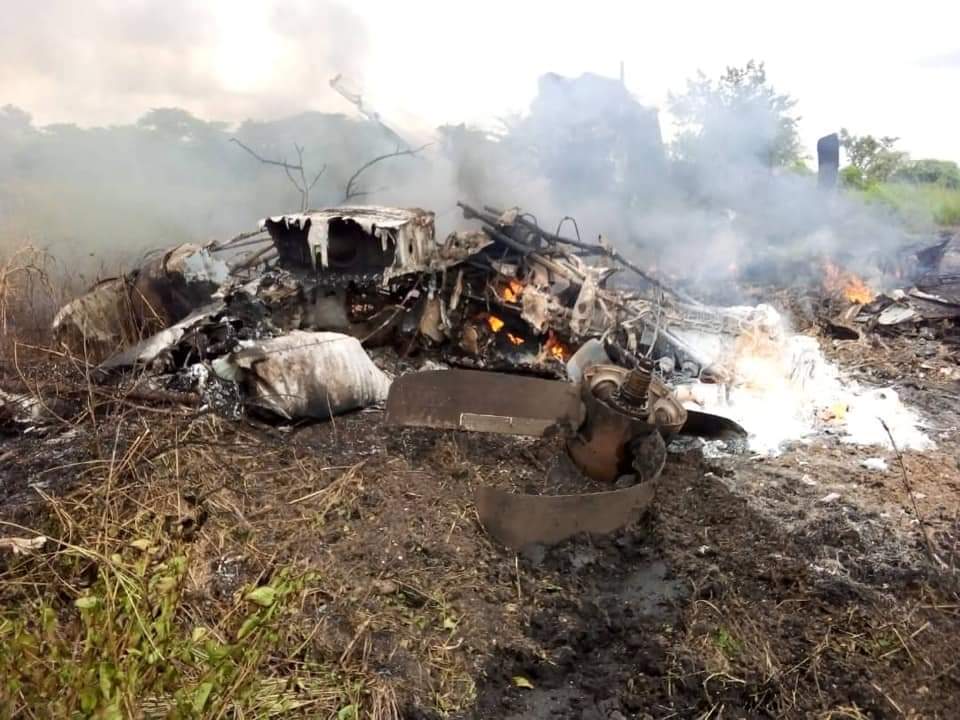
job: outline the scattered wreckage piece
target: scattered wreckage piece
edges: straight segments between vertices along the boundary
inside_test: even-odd
[[[726,417],[685,407],[686,415],[686,420],[682,429],[681,434],[699,438],[709,441],[719,441],[730,444],[744,441],[748,434],[747,430],[738,423]]]
[[[229,277],[229,269],[225,262],[211,255],[207,249],[188,243],[150,257],[138,268],[122,277],[101,281],[90,291],[63,306],[53,320],[52,329],[56,339],[76,351],[101,356],[111,350],[128,345],[140,338],[166,328],[188,316],[199,306],[209,303],[214,293]]]
[[[219,377],[236,382],[248,406],[288,421],[301,418],[326,419],[338,414],[380,403],[386,399],[391,380],[371,361],[357,339],[339,333],[294,331],[288,334],[258,342],[244,341],[240,350],[212,361],[212,367]]]
[[[567,444],[568,453],[580,470],[590,477],[601,482],[613,483],[621,476],[633,473],[642,481],[649,481],[659,475],[666,457],[664,439],[679,432],[686,422],[686,411],[664,384],[652,376],[652,368],[648,365],[632,370],[610,365],[597,365],[586,370],[580,387],[586,420]],[[653,442],[647,439],[655,435]]]
[[[28,430],[32,430],[58,420],[62,417],[71,415],[71,410],[63,400],[57,398],[47,399],[34,395],[22,393],[12,393],[0,389],[0,433],[18,434]]]
[[[486,295],[487,302],[511,317],[518,309],[528,335],[532,329],[541,348],[545,345],[544,333],[562,343],[564,361],[577,346],[592,338],[604,338],[608,344],[620,345],[622,357],[635,359],[639,353],[650,350],[654,342],[666,347],[682,361],[688,359],[703,364],[697,350],[682,340],[673,330],[708,315],[712,326],[722,321],[712,317],[718,310],[708,308],[667,287],[647,273],[643,275],[657,290],[651,297],[607,287],[607,282],[617,271],[616,267],[586,263],[578,254],[566,251],[562,245],[591,247],[582,242],[569,240],[543,230],[517,207],[496,216],[488,206],[483,210],[458,202],[466,219],[481,221],[483,230],[494,242],[498,260],[488,262],[497,274],[487,283],[495,289]],[[623,259],[602,242],[597,253],[623,265]],[[514,328],[507,328],[513,337],[528,340]],[[499,311],[496,315],[498,327],[506,319]]]
[[[31,555],[42,549],[48,541],[48,537],[43,535],[37,535],[29,538],[23,537],[0,537],[0,550],[11,552],[14,556],[19,555]]]
[[[860,307],[854,319],[869,330],[881,330],[888,333],[915,332],[921,325],[934,327],[943,326],[938,334],[946,341],[956,339],[956,333],[949,333],[949,327],[955,326],[960,318],[960,298],[945,294],[936,294],[915,288],[907,290],[898,290],[878,296],[870,303]]]
[[[446,429],[457,429],[531,436],[542,436],[552,429],[565,428],[575,430],[583,421],[583,408],[576,385],[539,378],[460,369],[408,373],[395,379],[387,397],[385,422],[392,425]]]
[[[696,413],[693,425],[687,426],[687,412],[668,387],[652,375],[652,363],[642,364],[632,371],[618,366],[595,364],[582,355],[577,366],[582,379],[577,383],[459,370],[444,370],[409,374],[396,379],[388,394],[386,422],[397,425],[540,436],[555,428],[565,435],[568,457],[584,476],[610,485],[622,479],[633,486],[608,492],[556,496],[520,495],[489,487],[480,487],[475,499],[481,524],[493,538],[510,548],[519,549],[531,544],[553,544],[580,532],[609,533],[638,519],[654,499],[655,483],[667,459],[665,439],[683,431],[733,432],[737,424],[719,419],[714,424],[707,413]],[[591,352],[592,361],[600,359],[599,353]]]
[[[869,302],[855,303],[852,309],[852,319],[867,331],[877,331],[887,334],[914,333],[918,332],[953,343],[960,343],[960,238],[955,233],[943,232],[936,243],[915,245],[905,251],[906,258],[894,268],[896,276],[909,279],[911,284],[869,298]]]
[[[552,496],[516,494],[491,487],[480,487],[476,494],[475,501],[481,524],[489,535],[508,548],[518,550],[534,545],[550,545],[558,543],[578,533],[608,534],[639,520],[652,503],[655,493],[654,483],[646,482],[625,489],[603,492]]]
[[[569,217],[563,219],[573,221],[578,236],[577,240],[561,236],[556,233],[551,233],[543,229],[532,220],[530,215],[520,212],[520,208],[512,208],[505,211],[484,205],[484,211],[497,215],[499,224],[507,225],[520,224],[542,241],[556,245],[568,245],[577,248],[583,254],[605,256],[627,268],[657,289],[672,295],[684,302],[696,306],[702,304],[680,290],[672,287],[630,261],[621,254],[601,235],[596,244],[585,243],[579,237],[579,229],[574,219]],[[476,216],[476,211],[461,203],[460,205],[466,212]]]
[[[216,290],[228,279],[230,270],[224,261],[210,254],[207,248],[187,243],[180,245],[165,253],[152,255],[139,269],[134,279],[132,298],[135,316],[142,319],[143,325],[148,328],[162,329],[192,313],[199,306],[208,303]]]
[[[417,208],[410,209],[364,206],[355,206],[270,217],[261,221],[261,228],[268,231],[278,252],[278,264],[285,269],[309,269],[331,277],[342,276],[344,280],[376,278],[384,288],[397,276],[439,271],[478,251],[486,243],[459,245],[451,243],[439,247],[435,240],[434,213]]]
[[[139,334],[134,320],[130,282],[126,276],[104,280],[96,284],[91,290],[69,302],[59,309],[52,322],[53,334],[58,343],[64,344],[78,352],[100,356],[129,342]]]
[[[222,303],[216,302],[193,312],[176,323],[149,336],[121,351],[110,356],[98,366],[98,376],[102,379],[115,372],[138,369],[146,369],[157,374],[174,370],[173,350],[184,337],[198,325],[223,308]]]
[[[552,431],[565,434],[569,454],[579,469],[594,480],[611,483],[624,474],[636,473],[643,479],[652,479],[660,470],[650,471],[643,461],[643,453],[635,453],[635,449],[647,449],[639,441],[655,433],[666,440],[678,433],[704,430],[715,436],[720,426],[727,432],[734,432],[735,423],[708,420],[706,412],[698,414],[696,422],[687,428],[687,412],[668,387],[650,373],[649,367],[630,371],[613,365],[595,365],[585,371],[580,384],[505,374],[451,369],[407,374],[395,379],[387,397],[385,422],[392,425],[467,430],[517,435],[543,436]]]

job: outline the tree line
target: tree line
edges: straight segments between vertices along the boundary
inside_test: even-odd
[[[130,255],[182,241],[203,241],[247,231],[264,215],[351,202],[421,205],[445,214],[457,199],[550,208],[559,217],[594,211],[599,225],[621,222],[621,227],[599,227],[601,232],[628,234],[624,219],[670,203],[679,213],[690,206],[748,211],[773,174],[801,177],[811,172],[800,138],[796,99],[774,88],[763,63],[751,61],[712,78],[700,73],[668,98],[667,109],[680,129],[672,142],[663,144],[655,111],[641,107],[616,80],[595,77],[544,82],[525,116],[505,118],[500,128],[482,130],[462,125],[437,128],[423,157],[369,164],[371,160],[409,154],[379,123],[335,113],[310,112],[270,121],[249,120],[236,126],[201,119],[180,108],[151,109],[133,123],[89,128],[68,124],[37,125],[26,111],[9,105],[0,108],[0,245],[32,243],[85,266],[129,261]],[[843,129],[841,139],[847,162],[840,175],[845,186],[858,190],[889,182],[949,189],[960,189],[960,173],[955,162],[912,158],[897,147],[897,138],[853,134]]]

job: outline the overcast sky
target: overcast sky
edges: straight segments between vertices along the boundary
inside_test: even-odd
[[[804,141],[811,149],[817,137],[846,125],[852,132],[896,135],[915,157],[932,156],[960,161],[960,100],[960,3],[922,0],[892,3],[731,1],[661,2],[487,0],[483,2],[354,0],[341,4],[320,1],[168,0],[0,0],[0,104],[12,103],[31,112],[38,123],[73,122],[84,125],[129,122],[151,107],[179,106],[208,119],[272,118],[304,110],[352,112],[352,108],[327,86],[330,76],[341,71],[361,87],[383,116],[408,131],[449,122],[492,123],[497,116],[524,110],[535,92],[537,75],[550,71],[573,76],[587,71],[617,76],[621,59],[625,64],[627,85],[643,102],[663,107],[669,90],[678,90],[699,69],[714,77],[727,65],[762,59],[776,88],[797,97]]]

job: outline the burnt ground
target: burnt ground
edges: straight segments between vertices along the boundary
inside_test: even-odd
[[[52,534],[63,532],[48,498],[81,507],[96,506],[86,464],[106,455],[129,457],[149,433],[172,433],[178,462],[151,476],[130,470],[128,494],[151,482],[151,514],[177,517],[185,497],[202,498],[203,523],[178,538],[193,558],[185,604],[191,614],[215,617],[222,603],[281,562],[319,570],[317,584],[289,623],[298,652],[264,669],[272,676],[294,677],[311,663],[332,663],[366,678],[368,690],[394,699],[400,715],[412,718],[950,718],[960,697],[960,597],[958,593],[960,485],[956,364],[944,348],[917,356],[914,341],[893,339],[882,344],[837,342],[827,349],[838,361],[877,382],[895,381],[906,401],[922,409],[939,448],[904,456],[912,499],[891,451],[846,446],[828,437],[796,446],[773,460],[730,455],[706,459],[698,447],[673,447],[649,518],[610,537],[578,537],[556,547],[513,555],[490,542],[477,521],[471,494],[482,483],[531,492],[544,489],[561,453],[559,442],[385,427],[380,412],[368,411],[286,431],[195,416],[128,408],[121,423],[8,437],[0,451],[3,520]],[[867,471],[859,461],[880,455],[889,461],[888,471]],[[159,442],[147,463],[159,468],[171,445]],[[377,717],[375,697],[359,713]],[[17,594],[4,590],[4,603],[17,603]]]

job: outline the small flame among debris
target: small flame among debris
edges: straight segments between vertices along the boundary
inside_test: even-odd
[[[502,299],[507,302],[514,303],[518,302],[524,287],[522,283],[518,280],[512,278],[508,280],[507,285],[502,289],[501,296]]]
[[[866,304],[872,301],[876,295],[872,289],[858,275],[842,269],[828,260],[823,263],[824,274],[823,287],[829,293],[841,296],[851,303]]]
[[[875,297],[875,293],[857,276],[851,276],[850,281],[843,290],[844,297],[850,302],[862,304],[866,304],[872,301]]]
[[[492,315],[487,315],[486,321],[491,330],[495,333],[499,333],[505,326],[505,322],[499,317]],[[525,340],[520,336],[508,331],[505,334],[506,338],[514,345],[518,346],[524,344]]]
[[[566,362],[570,355],[570,351],[556,336],[554,332],[550,329],[547,340],[543,347],[544,353],[561,362]]]
[[[497,317],[492,315],[487,315],[487,323],[490,328],[493,332],[500,332],[505,324],[503,320]]]

